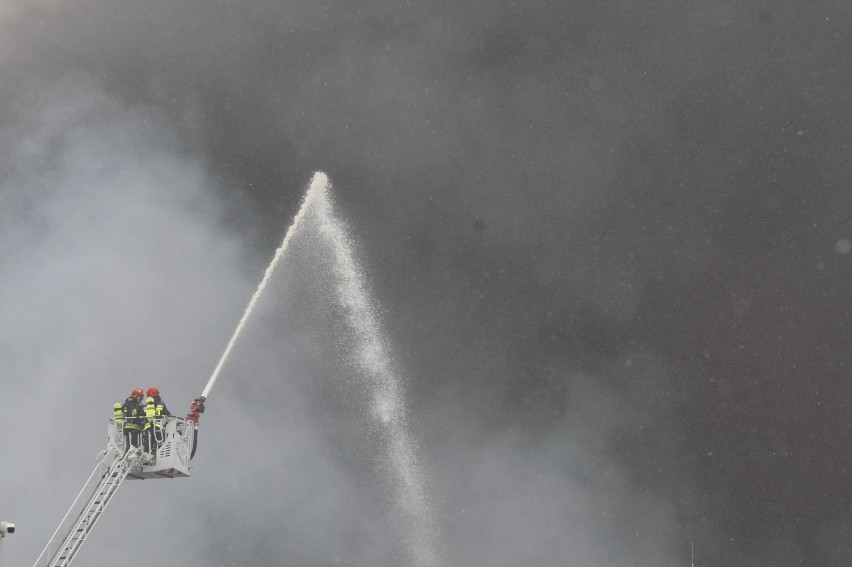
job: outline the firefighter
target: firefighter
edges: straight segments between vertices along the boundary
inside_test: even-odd
[[[147,440],[147,446],[152,454],[156,455],[158,444],[158,438],[162,439],[163,430],[162,417],[172,415],[161,398],[160,393],[157,387],[151,385],[146,392],[147,398],[144,410],[146,420],[143,434]]]
[[[114,412],[116,423],[122,424],[125,442],[125,450],[128,450],[131,446],[138,447],[140,444],[140,433],[143,427],[144,408],[142,401],[144,394],[142,388],[137,388],[132,390],[130,394],[122,405],[115,404]]]

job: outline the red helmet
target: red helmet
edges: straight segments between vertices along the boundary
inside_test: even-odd
[[[149,397],[153,397],[158,396],[160,395],[159,391],[157,387],[152,386],[147,389],[146,395]]]
[[[140,388],[136,388],[136,389],[131,390],[130,397],[134,398],[139,397],[144,395],[143,390]]]

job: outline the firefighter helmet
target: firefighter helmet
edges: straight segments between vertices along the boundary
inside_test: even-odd
[[[146,395],[149,397],[153,397],[161,395],[160,394],[158,388],[154,386],[152,386],[147,389]]]
[[[136,388],[131,391],[130,396],[130,397],[134,398],[143,396],[144,394],[143,390],[140,388]]]

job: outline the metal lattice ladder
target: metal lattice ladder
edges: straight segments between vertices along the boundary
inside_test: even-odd
[[[48,567],[69,566],[96,523],[119,488],[133,467],[137,468],[142,464],[143,452],[137,447],[131,447],[120,459],[114,450],[108,450],[91,474],[88,481],[77,497],[33,567],[37,567],[44,556],[49,556]],[[81,498],[86,493],[90,494],[82,506],[70,527],[67,521],[71,514],[76,509]],[[64,537],[59,541],[56,536],[67,526]],[[58,546],[54,548],[53,544],[58,542]],[[94,489],[88,492],[93,485]]]

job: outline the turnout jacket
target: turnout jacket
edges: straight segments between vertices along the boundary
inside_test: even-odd
[[[122,406],[123,419],[124,423],[124,428],[130,430],[140,430],[143,426],[143,416],[145,416],[145,408],[132,397],[128,397]]]

